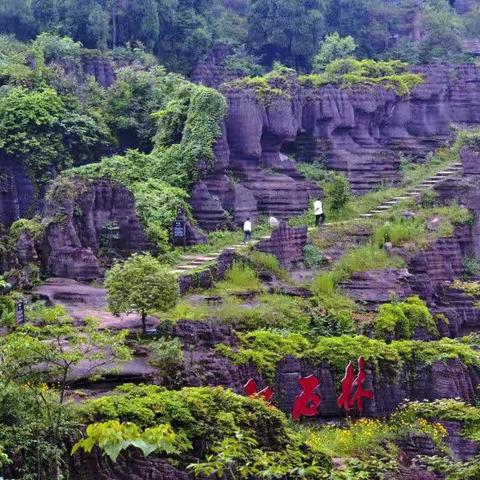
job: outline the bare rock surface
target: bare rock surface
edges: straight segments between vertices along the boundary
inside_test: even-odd
[[[99,257],[107,259],[114,257],[120,258],[128,256],[132,253],[152,250],[153,246],[147,240],[136,213],[132,194],[117,183],[107,180],[98,180],[90,182],[81,180],[74,180],[75,195],[51,198],[46,202],[44,214],[50,221],[47,226],[41,250],[42,265],[49,276],[70,278],[86,282],[101,278],[104,272],[104,265]]]
[[[81,321],[87,318],[91,317],[99,319],[100,323],[100,328],[118,330],[126,329],[131,330],[141,330],[141,320],[137,314],[121,314],[117,316],[108,311],[105,289],[95,286],[80,283],[72,279],[58,278],[51,278],[43,284],[33,290],[33,294],[38,297],[45,300],[52,305],[58,304],[63,305],[74,319]],[[154,317],[147,317],[147,326],[152,329],[158,325],[159,320]]]

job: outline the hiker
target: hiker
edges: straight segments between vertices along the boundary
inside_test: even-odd
[[[323,205],[321,200],[316,200],[314,203],[315,224],[318,227],[321,222],[323,224],[325,220],[325,216],[323,210]]]
[[[244,235],[244,243],[245,243],[251,240],[252,232],[252,224],[249,217],[248,217],[244,223],[243,227]]]

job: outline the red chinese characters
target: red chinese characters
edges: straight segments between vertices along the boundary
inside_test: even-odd
[[[358,373],[356,376],[354,366],[351,361],[347,366],[341,384],[341,393],[337,400],[338,407],[344,409],[347,413],[354,408],[362,413],[364,399],[372,400],[374,397],[374,392],[363,387],[367,377],[365,370],[365,361],[363,357],[358,357]],[[314,375],[299,378],[298,382],[302,390],[296,397],[293,405],[292,418],[294,421],[298,421],[303,417],[312,417],[319,414],[319,408],[322,401],[320,396],[316,391],[320,384],[319,379]],[[272,388],[267,387],[259,392],[257,383],[254,379],[250,379],[244,386],[244,391],[247,396],[261,398],[270,405],[274,392]]]
[[[314,392],[318,387],[320,383],[317,377],[313,375],[300,378],[298,381],[303,391],[296,397],[293,409],[293,413],[292,416],[293,420],[297,421],[304,416],[310,417],[318,414],[318,410],[321,403],[321,399],[319,395]]]
[[[271,399],[274,393],[272,388],[268,386],[259,392],[257,391],[258,387],[257,382],[253,379],[249,379],[247,383],[243,387],[246,396],[251,398],[255,397],[259,397],[263,399],[267,403],[271,403]]]
[[[339,407],[344,409],[348,413],[352,408],[356,407],[360,413],[363,411],[363,398],[373,400],[374,396],[373,391],[365,389],[363,385],[367,377],[365,370],[365,361],[362,356],[358,358],[358,374],[355,378],[354,368],[351,362],[347,365],[345,374],[341,384],[341,394],[338,398],[337,403]]]

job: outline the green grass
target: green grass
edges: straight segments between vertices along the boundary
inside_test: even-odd
[[[248,259],[254,264],[258,267],[269,271],[275,275],[279,279],[286,280],[290,279],[288,273],[280,264],[278,259],[274,255],[254,250],[248,254]]]
[[[225,279],[222,281],[217,283],[215,287],[215,291],[224,293],[248,290],[259,290],[262,286],[257,274],[255,270],[241,261],[235,261],[225,275]]]
[[[404,265],[404,261],[399,257],[391,256],[384,250],[379,248],[374,244],[367,244],[352,249],[346,252],[334,266],[331,271],[323,273],[316,278],[312,285],[312,290],[318,295],[327,294],[331,294],[339,283],[348,279],[355,273],[374,270],[384,270],[390,268],[399,268]]]
[[[381,248],[386,242],[390,242],[394,246],[401,246],[407,242],[413,242],[415,245],[423,247],[427,245],[427,233],[425,223],[418,219],[414,218],[405,218],[401,217],[387,222],[381,226],[374,232],[373,239],[374,244]]]
[[[426,342],[409,340],[398,340],[388,344],[383,341],[360,336],[321,337],[312,342],[302,335],[263,330],[259,330],[239,335],[240,349],[224,345],[217,346],[217,350],[238,365],[253,363],[268,381],[273,380],[278,363],[287,355],[292,355],[299,359],[303,359],[315,366],[327,362],[332,369],[334,376],[340,378],[349,361],[356,362],[360,355],[367,361],[377,374],[381,373],[383,380],[396,382],[404,364],[429,365],[438,361],[442,362],[458,359],[468,366],[480,367],[480,353],[469,345],[458,340],[444,339]]]

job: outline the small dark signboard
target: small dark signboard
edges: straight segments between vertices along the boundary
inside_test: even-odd
[[[183,219],[178,219],[173,222],[172,229],[172,235],[173,245],[175,246],[182,245],[185,249],[186,245],[186,221]]]
[[[18,325],[21,325],[25,323],[24,303],[23,301],[17,301],[16,304],[16,320]]]

